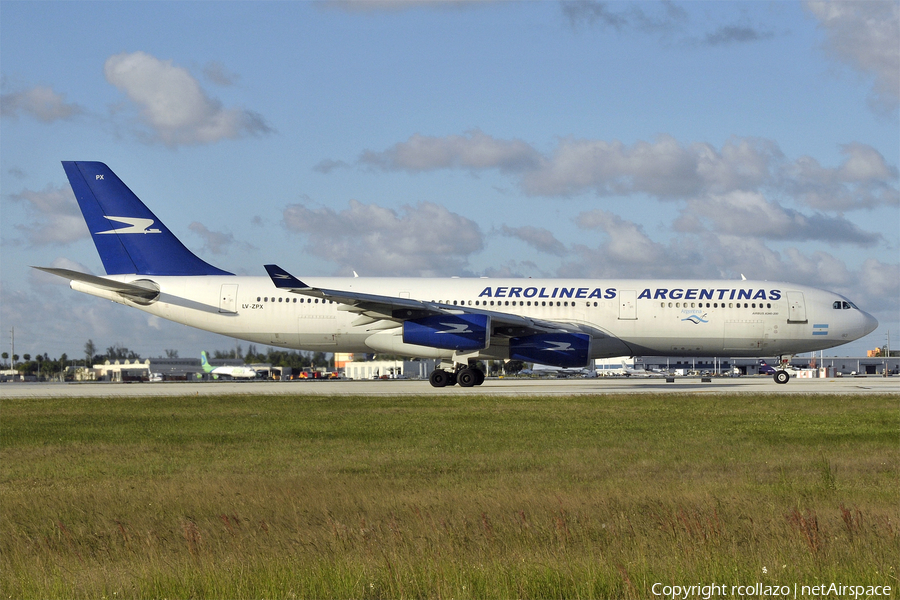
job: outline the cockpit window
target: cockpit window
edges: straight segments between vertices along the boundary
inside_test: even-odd
[[[851,302],[845,300],[843,301],[835,301],[833,304],[833,309],[842,310],[855,309],[859,309]]]

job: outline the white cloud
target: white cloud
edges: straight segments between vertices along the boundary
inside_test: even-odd
[[[843,164],[834,168],[822,167],[813,157],[803,156],[784,169],[784,187],[787,192],[797,197],[810,207],[826,210],[842,211],[863,208],[873,208],[880,205],[897,205],[900,201],[900,194],[896,186],[898,175],[896,168],[888,166],[883,156],[871,146],[858,143],[843,145],[841,151],[847,157]]]
[[[555,275],[544,270],[532,261],[517,261],[512,259],[498,265],[487,267],[482,274],[487,277],[496,278],[524,278],[528,277],[537,278],[545,278],[554,277]]]
[[[697,143],[686,147],[670,136],[663,135],[653,142],[638,141],[629,147],[620,141],[562,139],[550,156],[544,156],[523,140],[499,140],[478,130],[466,134],[441,137],[416,135],[383,151],[365,151],[357,163],[387,171],[403,170],[417,172],[445,169],[483,170],[494,169],[519,176],[521,189],[532,196],[568,196],[592,191],[600,195],[645,193],[664,198],[680,198],[707,191],[721,192],[757,187],[769,181],[783,156],[774,142],[756,138],[732,138],[719,151],[709,144]],[[324,160],[316,170],[326,173],[345,164],[341,161]]]
[[[78,104],[65,102],[65,96],[56,92],[51,88],[46,86],[36,86],[24,91],[0,95],[0,113],[5,117],[16,117],[20,115],[26,115],[46,123],[50,123],[59,120],[66,120],[84,113],[84,110]]]
[[[203,248],[214,254],[226,254],[231,247],[237,245],[247,250],[254,249],[251,245],[244,243],[237,242],[233,234],[229,233],[224,233],[211,230],[201,223],[197,222],[193,222],[187,227],[193,232],[202,238],[204,242]]]
[[[837,167],[822,166],[813,158],[804,156],[789,162],[775,141],[751,137],[732,137],[718,149],[707,143],[682,144],[671,136],[661,135],[654,142],[640,141],[627,145],[617,140],[561,139],[550,154],[544,155],[522,140],[500,140],[476,130],[462,136],[432,137],[417,135],[384,151],[365,151],[356,164],[391,171],[421,172],[441,169],[480,170],[497,169],[515,178],[522,192],[531,196],[564,197],[592,193],[602,197],[646,195],[662,200],[683,200],[742,192],[754,192],[796,200],[818,210],[850,211],[900,203],[897,169],[888,165],[882,155],[869,145],[855,142],[842,145],[845,161]],[[352,166],[341,161],[325,159],[315,169],[321,173]]]
[[[570,276],[603,277],[616,276],[633,277],[635,273],[640,273],[642,277],[664,277],[672,275],[672,266],[689,261],[689,253],[683,248],[675,248],[653,241],[646,233],[641,225],[604,210],[594,210],[581,213],[575,218],[579,228],[595,230],[602,233],[600,244],[595,248],[582,244],[576,244],[572,250],[578,257],[575,263],[571,263],[563,267],[562,274]]]
[[[225,66],[217,61],[212,61],[203,66],[203,74],[206,79],[220,86],[232,86],[241,78],[238,74],[228,71]]]
[[[674,224],[675,231],[698,232],[708,229],[727,235],[785,241],[804,241],[811,240],[824,241],[830,244],[853,244],[865,247],[873,246],[883,239],[880,235],[864,231],[842,216],[830,216],[820,213],[809,215],[770,202],[762,194],[755,192],[733,192],[723,195],[711,195],[692,199],[688,201],[682,215]]]
[[[849,65],[858,71],[874,78],[871,101],[872,106],[879,111],[896,111],[900,97],[900,4],[894,1],[850,2],[824,2],[819,0],[807,2],[807,8],[818,21],[821,28],[825,31],[827,47],[838,60]]]
[[[704,41],[707,45],[714,46],[719,46],[740,43],[756,42],[773,38],[775,34],[770,31],[765,31],[752,27],[744,25],[725,25],[718,28],[713,32],[706,34]]]
[[[661,198],[682,198],[709,191],[721,192],[733,189],[749,189],[765,183],[782,154],[774,143],[752,138],[736,138],[728,141],[719,152],[710,145],[700,143],[684,146],[670,136],[662,135],[654,143],[639,141],[629,147],[618,141],[562,139],[552,156],[543,160],[538,168],[525,174],[522,179],[522,187],[526,193],[543,196],[568,196],[592,190],[599,195],[648,194]]]
[[[368,205],[352,200],[347,210],[337,211],[327,208],[312,209],[300,204],[288,206],[284,211],[284,223],[289,230],[303,234],[307,240],[307,251],[317,256],[337,263],[346,274],[352,269],[372,275],[409,275],[432,276],[464,274],[468,256],[484,248],[482,235],[477,223],[433,203],[421,202],[414,206],[406,205],[397,211],[372,204]]]
[[[681,30],[687,21],[687,14],[684,9],[670,2],[655,4],[624,3],[618,2],[613,3],[594,0],[566,0],[560,3],[560,8],[572,27],[578,29],[580,25],[607,27],[617,31],[635,30],[647,33],[665,33]],[[662,14],[655,14],[651,11],[660,9]],[[645,12],[645,7],[652,12]]]
[[[534,166],[539,158],[537,151],[524,141],[518,140],[498,140],[478,130],[474,130],[462,135],[453,135],[441,138],[416,134],[410,137],[408,141],[396,144],[390,149],[381,152],[365,151],[358,163],[386,170],[425,171],[456,168],[477,170],[486,169],[498,169],[505,172],[518,172]]]
[[[565,245],[561,242],[548,229],[531,226],[525,226],[514,228],[503,225],[499,231],[504,235],[519,239],[539,251],[558,256],[564,256],[567,252]]]
[[[141,121],[151,129],[151,139],[172,146],[214,143],[223,140],[268,133],[272,131],[261,116],[251,111],[236,108],[226,109],[217,101],[207,96],[197,81],[186,69],[176,66],[170,61],[162,61],[146,53],[140,52],[115,54],[106,61],[104,71],[108,81],[126,94],[131,101],[139,107]]]
[[[17,228],[24,233],[29,243],[34,246],[57,244],[63,245],[90,236],[70,187],[58,188],[51,185],[42,191],[26,190],[17,194],[11,194],[10,198],[14,201],[26,203],[34,217],[33,222],[26,224],[17,224]]]

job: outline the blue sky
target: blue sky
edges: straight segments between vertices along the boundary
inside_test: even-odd
[[[64,281],[28,268],[37,264],[104,273],[59,161],[99,160],[107,163],[190,248],[213,265],[241,274],[266,275],[261,265],[274,261],[297,275],[447,276],[710,277],[783,280],[840,291],[877,316],[882,326],[865,339],[830,352],[851,355],[884,344],[888,331],[900,347],[900,224],[898,96],[900,92],[900,4],[893,2],[394,2],[1,2],[0,7],[0,347],[7,351],[14,327],[17,353],[79,356],[88,338],[102,349],[118,343],[149,357],[174,347],[184,356],[233,346],[234,340],[185,328],[68,289]]]

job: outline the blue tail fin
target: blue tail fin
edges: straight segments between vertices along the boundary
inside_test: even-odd
[[[203,261],[186,248],[168,229],[106,165],[99,162],[63,161],[63,165],[107,274],[178,275],[233,275]]]

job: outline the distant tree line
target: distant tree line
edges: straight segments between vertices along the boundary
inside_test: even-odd
[[[13,363],[18,371],[27,375],[32,375],[42,379],[51,379],[60,377],[67,367],[73,364],[64,352],[58,359],[50,359],[47,353],[40,354],[33,356],[29,353],[24,353],[21,357],[17,354],[13,356]],[[7,352],[3,352],[0,356],[2,356],[3,362],[3,368],[10,368],[11,364],[8,362],[10,357]]]
[[[7,352],[0,353],[2,360],[0,368],[7,369],[14,368],[21,373],[43,379],[56,379],[62,377],[68,367],[102,364],[108,361],[143,360],[139,354],[118,343],[109,347],[103,353],[90,338],[84,345],[82,357],[73,359],[64,353],[58,358],[52,359],[45,353],[33,356],[29,353],[11,355]],[[280,367],[289,367],[296,372],[308,368],[315,369],[319,368],[332,369],[334,364],[333,356],[323,352],[308,352],[271,349],[260,353],[252,343],[245,354],[240,345],[230,350],[216,350],[208,354],[216,359],[242,359],[245,364],[256,363],[266,363]],[[166,358],[178,358],[178,351],[174,349],[165,349]]]

